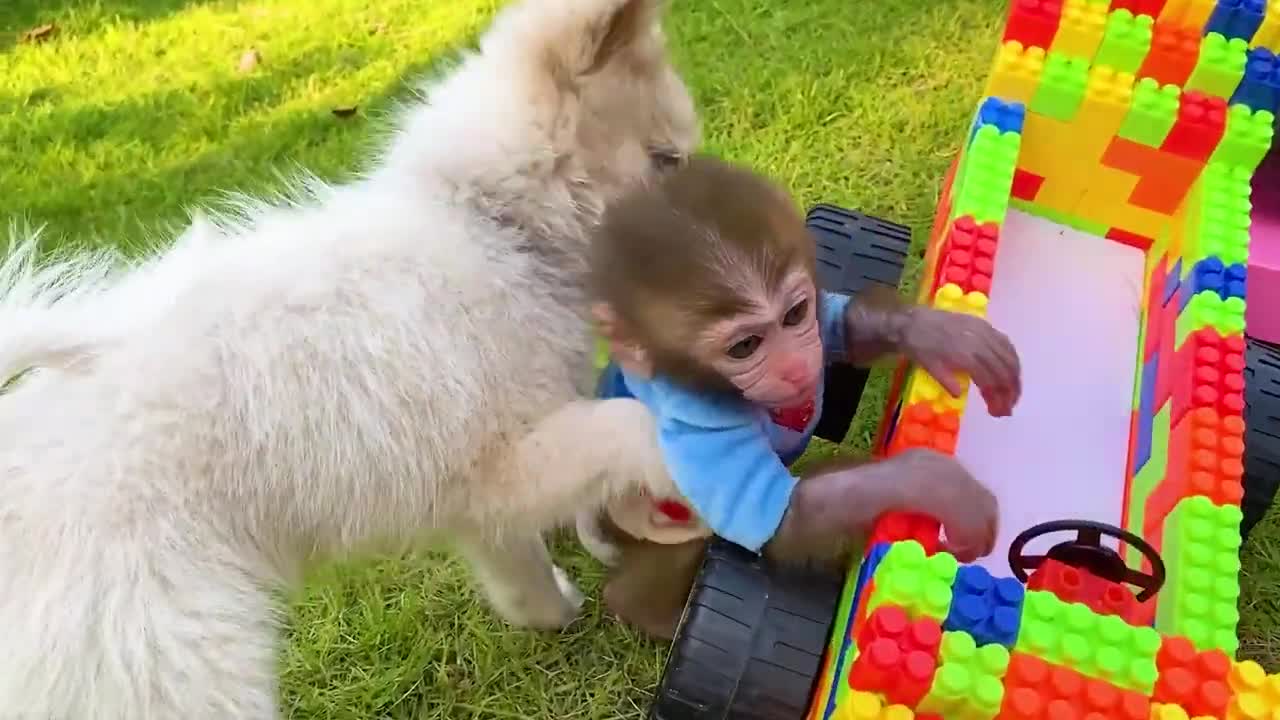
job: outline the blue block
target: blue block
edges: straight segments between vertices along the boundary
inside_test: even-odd
[[[1228,39],[1240,38],[1247,41],[1252,39],[1262,24],[1266,11],[1266,0],[1218,0],[1217,4],[1205,26],[1204,33],[1218,32]]]
[[[1226,267],[1225,272],[1225,278],[1223,298],[1238,297],[1242,299],[1246,299],[1247,277],[1247,266],[1242,263],[1237,263]]]
[[[1238,263],[1227,267],[1218,257],[1209,257],[1196,262],[1182,296],[1183,308],[1191,297],[1205,290],[1211,290],[1225,300],[1230,297],[1245,297],[1247,270],[1246,266]]]
[[[1180,257],[1174,264],[1165,280],[1164,291],[1164,296],[1161,301],[1162,306],[1167,306],[1181,286],[1181,274],[1182,260]]]
[[[978,646],[999,644],[1011,649],[1016,643],[1025,591],[1021,583],[1010,577],[995,579],[982,566],[966,565],[959,568],[953,587],[953,600],[942,628],[947,631],[961,631],[969,634]]]
[[[969,138],[970,142],[978,129],[984,125],[993,125],[1002,133],[1011,131],[1021,133],[1024,127],[1026,107],[1022,103],[1014,102],[1006,102],[996,97],[986,97],[980,105],[974,119]]]
[[[1270,49],[1258,47],[1250,50],[1243,79],[1230,99],[1230,104],[1245,104],[1255,111],[1264,110],[1274,113],[1280,112],[1280,60]]]
[[[1143,365],[1138,414],[1138,422],[1134,468],[1135,475],[1151,457],[1153,440],[1152,441],[1155,410],[1154,405],[1154,394],[1160,353],[1158,349]]]

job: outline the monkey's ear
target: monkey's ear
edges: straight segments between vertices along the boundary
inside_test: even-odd
[[[643,377],[651,377],[653,370],[652,359],[648,351],[626,332],[612,307],[606,303],[596,303],[591,306],[591,313],[597,324],[601,335],[606,340],[611,358],[627,371]]]
[[[524,0],[510,5],[495,18],[480,44],[484,53],[496,53],[530,62],[550,75],[556,82],[572,86],[583,76],[599,70],[640,44],[660,42],[658,33],[665,0],[561,0],[557,2],[540,2],[536,0]]]

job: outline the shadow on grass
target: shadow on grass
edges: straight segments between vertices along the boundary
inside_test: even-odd
[[[15,46],[23,34],[29,30],[50,23],[63,27],[74,26],[78,32],[91,31],[96,27],[115,20],[134,22],[148,22],[176,13],[188,8],[206,5],[208,0],[7,0],[0,4],[0,52],[7,52]]]

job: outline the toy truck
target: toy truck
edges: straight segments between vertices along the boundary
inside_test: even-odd
[[[931,517],[883,516],[845,579],[781,572],[727,541],[714,541],[696,581],[649,715],[654,719],[867,720],[1280,718],[1280,677],[1237,659],[1238,547],[1271,503],[1280,479],[1280,350],[1280,289],[1279,170],[1271,147],[1280,101],[1280,2],[1255,0],[1015,0],[969,133],[945,181],[924,257],[919,299],[934,306],[983,315],[1012,337],[1024,362],[1023,396],[1012,418],[992,419],[975,392],[953,398],[922,370],[903,364],[896,371],[873,453],[883,458],[920,445],[954,454],[997,493],[1002,526],[996,554],[965,566],[940,549],[941,528]],[[823,204],[808,214],[827,288],[854,293],[872,282],[896,286],[911,234],[902,226]],[[834,369],[819,435],[842,441],[867,375],[853,368]],[[1246,318],[1268,335],[1246,337]]]

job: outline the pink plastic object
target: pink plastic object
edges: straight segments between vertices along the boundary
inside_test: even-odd
[[[1280,152],[1272,151],[1253,177],[1251,233],[1246,314],[1247,335],[1272,343],[1280,343]]]

